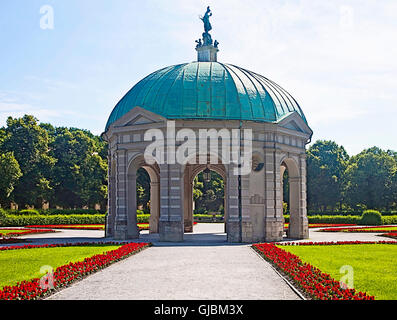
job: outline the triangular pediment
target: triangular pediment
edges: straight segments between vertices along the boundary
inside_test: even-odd
[[[140,107],[135,107],[111,125],[111,127],[115,128],[120,127],[124,127],[142,125],[152,124],[154,123],[165,122],[167,119],[159,115],[144,109]]]
[[[311,129],[298,113],[295,111],[286,115],[277,122],[277,124],[281,127],[291,130],[296,131],[307,134],[311,135],[310,136],[314,133]]]
[[[291,120],[293,121],[291,121],[283,126],[283,127],[293,130],[303,132],[301,128],[297,125],[295,121]]]

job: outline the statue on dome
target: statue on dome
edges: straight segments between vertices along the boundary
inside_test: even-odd
[[[210,22],[209,19],[212,15],[212,13],[209,6],[208,5],[207,10],[204,16],[199,18],[203,21],[204,24],[204,28],[206,34],[207,33],[212,30],[212,27]]]

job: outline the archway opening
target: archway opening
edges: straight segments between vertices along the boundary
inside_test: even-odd
[[[291,159],[286,159],[282,162],[280,171],[281,173],[282,193],[283,213],[289,217],[287,224],[285,227],[285,236],[288,238],[297,238],[297,236],[301,227],[301,221],[299,213],[300,207],[300,190],[299,186],[300,178],[299,171],[296,163]]]
[[[159,211],[160,206],[159,169],[157,165],[148,165],[144,160],[143,156],[137,156],[129,164],[126,184],[127,190],[127,238],[132,239],[139,238],[141,230],[148,230],[152,233],[158,233]]]
[[[222,164],[199,164],[195,165],[186,165],[184,177],[184,230],[185,234],[216,234],[217,239],[226,240],[227,211],[226,180],[225,168]]]
[[[140,230],[150,230],[150,218],[147,216],[150,215],[151,199],[150,185],[151,183],[150,177],[147,171],[142,167],[137,170],[136,187],[137,212],[137,225]]]
[[[225,185],[223,177],[215,171],[207,169],[202,171],[195,176],[193,180],[193,211],[194,221],[198,223],[225,224]],[[218,228],[213,228],[214,231],[219,229],[222,233],[226,231],[223,224],[222,229]]]

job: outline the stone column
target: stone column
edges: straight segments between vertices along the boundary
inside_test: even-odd
[[[187,233],[193,233],[193,182],[191,182],[190,175],[185,179],[184,184],[184,197],[183,201],[184,211],[184,232]]]
[[[106,238],[110,238],[114,236],[114,228],[116,211],[115,192],[115,184],[116,180],[114,176],[109,176],[108,187],[108,212],[106,230]]]
[[[265,216],[264,220],[265,236],[265,241],[278,241],[282,240],[284,231],[282,207],[282,193],[280,177],[280,164],[281,156],[276,149],[271,149],[265,148],[265,163],[264,167],[265,173]]]
[[[150,185],[150,196],[151,194],[150,201],[150,233],[158,233],[159,231],[160,206],[160,183],[158,182],[151,182]]]
[[[251,220],[250,209],[250,203],[249,184],[249,180],[250,182],[249,176],[244,175],[246,176],[241,176],[241,193],[242,215],[242,225],[241,238],[242,236],[241,242],[244,242],[249,243],[253,241],[253,225]]]
[[[137,210],[136,187],[136,172],[132,172],[127,175],[127,195],[128,193],[127,200],[127,239],[135,239],[139,238],[139,230],[137,224]]]
[[[127,183],[126,170],[127,155],[126,150],[117,150],[115,155],[116,159],[116,178],[115,176],[116,197],[115,201],[116,205],[116,214],[114,228],[114,238],[117,240],[123,240],[127,239],[127,199],[126,195]]]
[[[162,164],[160,167],[160,218],[159,225],[160,241],[169,242],[178,242],[183,241],[184,228],[183,224],[182,192],[183,183],[181,179],[180,165],[177,164],[173,165]]]
[[[228,200],[227,203],[227,222],[226,220],[227,228],[227,241],[233,243],[238,243],[242,241],[241,236],[241,221],[239,215],[239,189],[238,176],[234,174],[232,165],[227,168],[227,184],[226,184]]]

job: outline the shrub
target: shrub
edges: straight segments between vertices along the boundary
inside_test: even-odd
[[[359,221],[358,220],[358,224],[363,225],[382,225],[383,221],[382,220],[382,216],[380,212],[375,210],[368,210],[364,211]]]
[[[360,218],[359,216],[354,216],[350,215],[346,216],[342,215],[315,215],[313,216],[308,216],[308,222],[311,224],[357,224]],[[289,221],[290,216],[285,214],[284,219],[285,217],[285,222],[288,223]]]
[[[98,214],[102,213],[97,210],[93,209],[50,209],[48,210],[40,210],[40,214],[45,215],[66,215],[85,214]]]
[[[39,213],[39,211],[34,209],[22,209],[24,210],[20,210],[18,213],[18,214],[23,215],[38,215]]]
[[[137,214],[137,223],[149,223],[150,214],[141,214]],[[136,212],[138,213],[138,211]]]
[[[2,209],[0,207],[0,226],[3,226],[4,222],[6,218],[6,212]]]
[[[201,207],[199,208],[198,208],[194,210],[194,214],[207,214],[208,212],[205,208]]]
[[[390,225],[397,224],[397,215],[392,215],[394,216],[382,216],[382,224],[385,225]]]
[[[105,215],[103,214],[91,215],[93,214],[83,215],[13,215],[7,214],[4,220],[3,226],[16,227],[24,226],[29,225],[48,225],[71,224],[73,225],[78,224],[105,224]]]

